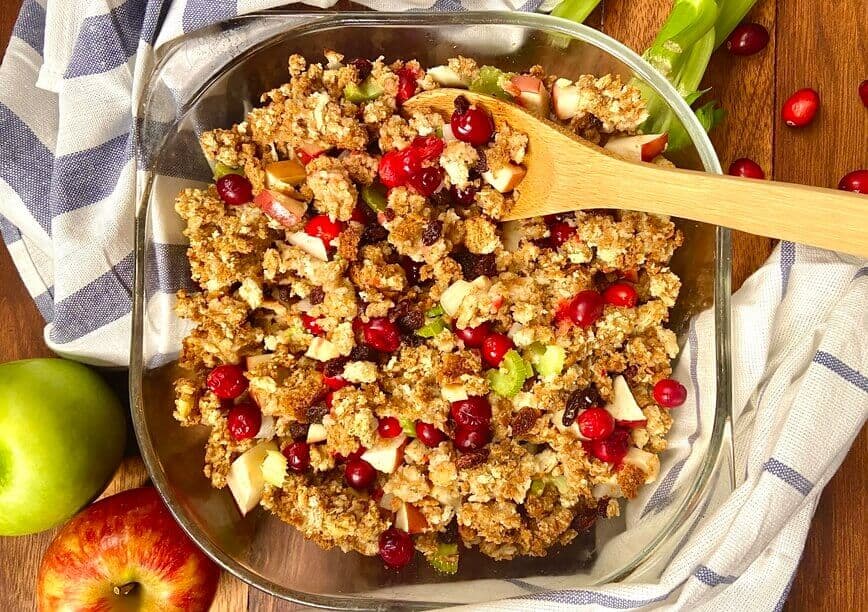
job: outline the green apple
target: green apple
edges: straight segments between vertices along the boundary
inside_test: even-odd
[[[122,407],[114,393],[98,375],[81,364],[59,359],[34,359],[0,364],[0,535],[23,535],[48,529],[66,520],[99,494],[109,481],[121,461],[126,440],[126,425]]]

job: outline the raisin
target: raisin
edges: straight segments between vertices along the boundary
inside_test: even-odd
[[[523,407],[512,419],[511,424],[512,434],[514,437],[523,435],[531,430],[534,426],[539,417],[539,412],[531,407]]]
[[[307,420],[311,423],[321,423],[324,416],[329,413],[329,408],[323,403],[317,403],[307,408],[306,414]]]
[[[410,333],[422,327],[425,322],[425,315],[419,310],[410,310],[396,319],[396,323],[400,330],[405,333]]]
[[[368,77],[371,73],[373,67],[371,61],[365,58],[356,58],[349,64],[356,68],[359,76],[359,81],[362,81]]]
[[[477,149],[478,154],[478,158],[471,169],[475,170],[477,173],[481,174],[488,171],[489,167],[488,166],[486,157],[484,149]]]
[[[607,510],[610,498],[606,496],[599,498],[597,505],[597,512],[600,517],[606,518],[608,513],[607,514]]]
[[[307,438],[308,425],[303,423],[297,422],[291,422],[288,427],[288,432],[290,436],[294,440],[303,440]]]
[[[627,380],[632,381],[637,376],[638,372],[638,368],[635,364],[629,366],[624,370],[623,375]]]
[[[282,302],[291,302],[293,295],[292,291],[290,287],[279,287],[277,290],[277,299]]]
[[[445,543],[454,543],[458,542],[458,538],[459,536],[457,520],[451,520],[444,531],[440,533],[440,539]]]
[[[365,227],[361,235],[360,242],[362,245],[373,244],[386,240],[388,236],[388,231],[380,225],[374,224],[365,226]]]
[[[349,356],[349,361],[369,361],[376,362],[378,357],[378,351],[367,345],[357,345],[352,350]]]
[[[536,377],[532,377],[527,379],[526,379],[522,386],[522,391],[526,392],[530,392],[533,388],[536,382]]]
[[[455,462],[458,469],[467,469],[483,463],[488,459],[489,453],[489,448],[483,448],[477,450],[466,452],[459,455]]]
[[[309,300],[312,305],[318,305],[323,303],[325,297],[325,293],[322,287],[314,287],[311,291],[309,296]]]
[[[496,259],[494,253],[482,255],[473,254],[467,251],[463,251],[453,255],[453,258],[458,262],[462,269],[462,274],[466,280],[473,280],[480,276],[487,276],[491,277],[496,275]]]
[[[443,227],[443,222],[438,220],[433,220],[428,222],[423,231],[421,240],[424,246],[432,246],[440,238]]]
[[[408,334],[401,334],[401,344],[411,347],[418,347],[425,343],[425,339],[413,333]]]
[[[403,256],[400,261],[400,264],[404,270],[406,279],[409,286],[419,285],[421,281],[420,276],[420,271],[423,263],[417,262],[406,256]]]
[[[454,103],[455,109],[459,114],[465,113],[470,107],[470,103],[468,99],[463,95],[459,95],[454,99]]]
[[[580,411],[589,408],[603,405],[599,393],[594,386],[590,386],[584,389],[577,390],[572,393],[567,401],[562,420],[563,425],[567,427],[571,426]]]
[[[326,362],[323,367],[323,375],[330,378],[336,377],[342,374],[344,367],[348,360],[344,357],[340,357],[338,358],[332,359]]]
[[[440,189],[440,190],[431,195],[430,198],[435,206],[446,208],[451,207],[453,200],[449,189]]]
[[[595,524],[597,517],[597,507],[591,508],[583,508],[579,509],[572,522],[572,527],[580,533],[590,530]]]
[[[394,210],[390,208],[386,208],[383,212],[384,217],[387,222],[390,221],[394,220],[396,216],[396,214]]]

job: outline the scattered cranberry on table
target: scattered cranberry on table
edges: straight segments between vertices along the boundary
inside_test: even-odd
[[[727,51],[734,55],[741,56],[747,56],[755,54],[761,51],[768,45],[770,38],[769,33],[765,27],[756,23],[744,23],[739,25],[735,28],[727,39],[725,44]]]
[[[239,441],[252,438],[257,434],[261,426],[262,416],[258,407],[251,403],[245,403],[233,406],[230,410],[227,417],[227,424],[230,436],[235,440]]]
[[[858,93],[863,105],[868,107],[868,79],[861,82],[858,88]]]
[[[379,420],[377,431],[381,438],[393,438],[402,433],[402,428],[398,418],[391,416],[387,416]]]
[[[514,347],[513,341],[504,334],[494,333],[487,336],[482,343],[482,356],[485,362],[494,367],[498,367],[502,361],[506,353]]]
[[[450,413],[457,426],[473,429],[477,429],[488,428],[491,420],[492,414],[491,406],[485,397],[479,396],[474,396],[464,400],[456,401],[451,404]]]
[[[432,448],[437,446],[446,439],[445,433],[438,429],[433,424],[420,421],[415,423],[415,429],[417,437],[421,442],[427,446]]]
[[[311,218],[306,224],[304,229],[307,234],[321,239],[327,249],[331,246],[331,242],[340,235],[343,229],[342,224],[335,220],[330,219],[328,215],[324,214],[320,214]]]
[[[248,387],[248,381],[244,374],[243,370],[239,365],[225,364],[214,368],[207,377],[205,386],[221,399],[234,399],[240,396]]]
[[[252,185],[246,177],[238,174],[227,174],[216,181],[216,188],[219,196],[226,204],[233,205],[240,205],[253,201],[253,190]]]
[[[392,526],[381,534],[378,541],[379,551],[379,556],[388,567],[392,569],[399,569],[409,564],[413,557],[414,553],[414,547],[412,539],[409,534]]]
[[[615,283],[607,288],[603,294],[604,301],[608,304],[632,308],[636,306],[638,299],[637,291],[632,285],[625,283]]]
[[[754,161],[748,158],[739,158],[732,162],[729,168],[728,173],[729,175],[747,178],[760,179],[765,179],[765,174],[762,168]]]
[[[792,94],[784,103],[782,109],[782,117],[785,123],[789,127],[804,127],[811,123],[816,115],[819,108],[820,102],[819,94],[814,90],[810,88],[803,88]]]
[[[376,478],[376,470],[366,461],[359,458],[350,458],[345,467],[345,481],[351,487],[358,490],[363,490],[369,488],[374,482]]]
[[[288,445],[283,450],[283,454],[287,460],[288,468],[295,473],[304,473],[310,466],[310,460],[309,445],[303,441],[295,441]]]
[[[856,193],[864,194],[868,194],[868,169],[860,169],[851,172],[844,176],[840,181],[838,185],[839,189]]]
[[[480,146],[489,142],[494,132],[494,125],[492,119],[483,109],[476,107],[469,107],[462,111],[457,108],[451,116],[450,125],[453,133],[457,139],[475,146]]]
[[[491,441],[491,430],[488,428],[473,428],[457,426],[454,437],[454,446],[461,452],[468,452],[478,450],[486,446]]]
[[[377,350],[390,353],[396,351],[400,345],[400,333],[398,327],[386,317],[379,317],[371,319],[366,323],[362,323],[362,331],[365,343]]]
[[[627,454],[629,447],[629,436],[628,432],[622,429],[615,429],[609,436],[603,439],[591,441],[589,447],[592,456],[602,461],[614,464],[619,464]]]
[[[586,290],[577,294],[569,304],[567,308],[567,312],[570,319],[578,326],[584,328],[588,327],[594,323],[602,316],[604,307],[604,301],[603,297],[599,292],[592,290]]]
[[[455,330],[456,335],[463,341],[466,347],[471,348],[480,348],[482,345],[486,337],[490,335],[490,328],[489,323],[485,322],[476,327],[469,327]]]
[[[593,407],[584,411],[578,415],[577,420],[579,430],[582,435],[592,440],[601,440],[609,437],[613,432],[615,428],[615,421],[611,414],[603,408],[597,407]]]
[[[653,396],[656,402],[662,406],[672,408],[680,406],[686,401],[687,395],[687,390],[682,384],[673,379],[662,379],[655,384],[653,390]]]

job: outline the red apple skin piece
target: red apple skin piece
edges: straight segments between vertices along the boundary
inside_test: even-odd
[[[254,199],[254,205],[260,208],[263,212],[286,228],[294,228],[306,212],[306,205],[282,194],[264,188]]]
[[[152,486],[126,491],[98,501],[77,515],[62,528],[44,555],[37,578],[37,603],[39,611],[78,610],[106,612],[118,610],[206,612],[215,596],[220,569],[192,543],[175,521]],[[114,588],[130,589],[127,595],[115,594]]]
[[[396,514],[395,526],[403,530],[412,535],[421,533],[428,529],[428,524],[426,518],[416,507],[409,503],[404,502]]]
[[[604,148],[630,161],[639,161],[650,162],[664,151],[668,142],[668,136],[666,133],[658,134],[627,136],[612,138],[606,144]]]

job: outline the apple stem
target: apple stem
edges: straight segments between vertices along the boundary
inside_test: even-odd
[[[137,586],[138,582],[131,582],[118,586],[113,586],[113,591],[115,595],[126,596],[133,592]]]

